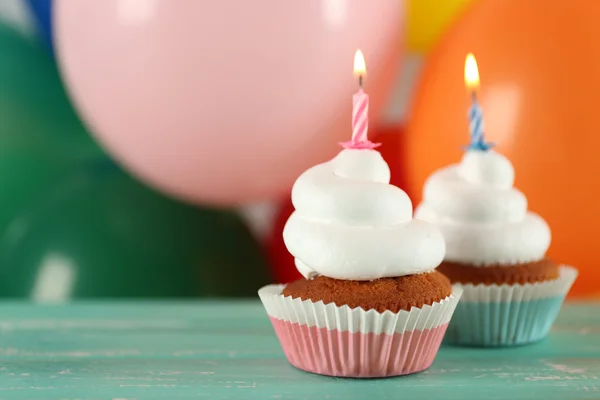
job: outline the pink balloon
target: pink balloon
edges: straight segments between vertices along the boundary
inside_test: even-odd
[[[57,0],[55,4],[55,32],[61,69],[77,107],[93,133],[109,152],[131,172],[158,189],[189,201],[229,204],[272,197],[287,189],[304,169],[333,155],[339,149],[338,142],[348,140],[351,134],[351,101],[358,84],[352,70],[355,49],[362,48],[367,64],[366,90],[371,96],[371,126],[375,122],[398,71],[404,5],[399,0],[322,0],[318,1],[240,0],[201,1],[197,0]]]

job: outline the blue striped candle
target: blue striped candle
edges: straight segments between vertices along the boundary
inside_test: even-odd
[[[466,58],[465,63],[465,84],[472,94],[473,103],[468,112],[471,142],[466,149],[470,150],[488,151],[494,144],[485,142],[484,133],[483,112],[477,101],[476,93],[480,82],[477,64],[475,58],[472,53],[469,53]]]
[[[490,143],[486,143],[484,137],[484,133],[483,112],[476,99],[474,95],[473,101],[472,105],[469,110],[468,114],[469,118],[469,125],[471,140],[471,142],[468,148],[470,150],[476,150],[485,151],[489,149],[494,145]]]

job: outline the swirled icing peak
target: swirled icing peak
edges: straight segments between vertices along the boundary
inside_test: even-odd
[[[551,236],[549,227],[541,217],[527,210],[527,199],[521,192],[513,188],[514,180],[514,168],[506,157],[494,151],[482,151],[472,150],[465,153],[460,164],[452,165],[437,171],[429,177],[424,187],[423,202],[416,210],[415,217],[435,224],[443,233],[447,247],[445,260],[480,265],[514,264],[539,260],[544,257],[550,243]]]
[[[481,185],[494,187],[500,189],[508,189],[512,188],[514,181],[514,168],[508,159],[502,155],[493,151],[467,151],[463,157],[458,169],[458,173],[464,181],[476,185]]]
[[[301,274],[308,278],[318,275],[323,275],[337,279],[360,280],[372,280],[384,277],[393,277],[430,271],[439,265],[443,258],[445,247],[443,238],[438,230],[427,222],[412,220],[412,204],[407,194],[397,187],[389,184],[390,169],[378,151],[367,149],[344,149],[334,159],[310,168],[297,179],[292,190],[292,202],[296,210],[288,220],[283,233],[285,245],[296,260],[296,265]]]

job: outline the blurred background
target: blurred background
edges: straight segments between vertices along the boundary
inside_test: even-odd
[[[287,282],[300,277],[280,235],[292,208],[288,193],[296,177],[308,167],[333,157],[351,134],[351,99],[357,85],[351,67],[355,49],[363,49],[368,71],[364,88],[370,95],[370,138],[383,143],[381,150],[392,170],[392,182],[407,191],[416,205],[425,178],[437,168],[460,159],[462,145],[468,141],[467,97],[462,78],[465,53],[475,52],[482,81],[479,99],[485,114],[486,134],[515,165],[517,187],[527,195],[530,209],[544,216],[553,230],[550,258],[579,267],[580,277],[569,295],[573,298],[600,298],[600,270],[595,263],[595,250],[600,247],[600,208],[598,196],[600,127],[595,108],[600,99],[600,2],[585,0],[377,0],[243,1],[157,0],[0,0],[0,297],[52,302],[81,298],[254,297],[259,286],[273,281]]]

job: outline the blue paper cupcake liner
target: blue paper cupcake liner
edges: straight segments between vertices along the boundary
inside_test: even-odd
[[[537,342],[547,336],[555,319],[559,312],[565,297],[577,276],[577,270],[571,267],[562,266],[559,278],[553,281],[522,285],[456,285],[463,289],[463,297],[457,306],[455,313],[451,321],[445,337],[445,343],[461,345],[490,347],[505,346],[516,346]]]

